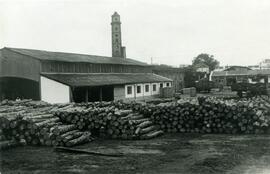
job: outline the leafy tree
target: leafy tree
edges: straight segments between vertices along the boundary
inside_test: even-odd
[[[218,67],[219,65],[219,61],[213,58],[215,57],[212,55],[208,55],[210,54],[201,53],[203,54],[200,54],[196,57],[193,59],[192,64],[193,67],[200,66],[198,65],[204,64],[208,66],[210,71],[211,71]]]

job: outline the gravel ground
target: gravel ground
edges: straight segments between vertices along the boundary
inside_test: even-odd
[[[112,157],[96,156],[85,154],[75,154],[59,152],[55,152],[52,147],[33,147],[29,146],[23,147],[18,147],[0,152],[0,161],[1,163],[0,170],[2,174],[9,173],[60,173],[64,174],[73,173],[99,173],[113,173],[117,174],[126,173],[148,173],[152,174],[161,173],[194,174],[210,174],[214,173],[223,174],[270,174],[270,135],[227,135],[213,134],[209,135],[195,134],[168,134],[152,140],[130,141],[108,140],[97,140],[91,143],[76,148],[105,153],[124,153],[124,157]]]

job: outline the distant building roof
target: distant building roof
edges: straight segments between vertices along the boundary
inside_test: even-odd
[[[114,85],[123,84],[144,83],[164,82],[168,81],[167,82],[173,81],[171,79],[154,74],[150,73],[144,74],[146,73],[128,73],[122,74],[115,73],[111,74],[95,73],[88,74],[82,73],[81,74],[77,73],[76,74],[72,73],[42,73],[41,75],[48,78],[73,87],[80,86],[95,86]]]
[[[239,71],[246,70],[251,70],[251,68],[244,66],[230,66],[230,67],[224,70],[225,71],[238,71],[241,70]]]
[[[42,61],[54,61],[73,62],[83,62],[87,63],[104,64],[113,64],[130,65],[145,66],[149,66],[149,65],[143,62],[142,62],[127,58],[110,57],[102,56],[91,55],[81,54],[69,53],[59,52],[55,52],[39,50],[28,49],[10,48],[6,47],[2,49],[7,49],[14,52],[28,56],[29,56],[33,58],[38,59]]]
[[[184,68],[179,68],[163,65],[151,65],[152,70],[154,71],[158,71],[171,72],[184,72]]]
[[[179,68],[182,68],[190,66],[189,64],[181,64],[180,63]]]
[[[270,75],[270,69],[263,69],[259,70],[248,70],[232,71],[214,71],[212,74],[212,76],[216,77],[219,76],[247,76],[262,75]]]
[[[248,68],[255,68],[253,67],[258,68],[261,66],[257,65],[249,65]]]
[[[196,70],[197,69],[200,68],[209,68],[209,66],[202,62],[195,65]]]
[[[265,59],[260,63],[270,63],[270,59]]]

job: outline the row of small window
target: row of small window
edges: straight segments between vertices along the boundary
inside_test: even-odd
[[[127,89],[127,94],[130,95],[132,94],[132,86],[128,86]],[[136,93],[139,94],[141,93],[141,86],[136,86]],[[153,84],[152,89],[153,92],[156,92],[157,90],[157,85],[155,84]],[[145,86],[145,92],[149,92],[149,88],[150,89],[148,84],[146,85]],[[169,87],[170,85],[170,83],[166,83],[166,87]],[[160,86],[160,88],[163,88],[163,83],[161,83]]]

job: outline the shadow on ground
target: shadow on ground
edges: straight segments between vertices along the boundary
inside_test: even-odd
[[[73,154],[60,152],[56,152],[50,147],[18,147],[0,152],[0,169],[1,173],[60,173],[64,174],[73,173],[113,173],[117,174],[124,173],[148,173],[152,174],[161,173],[194,174],[210,174],[214,173],[223,174],[266,174],[270,173],[270,135],[223,135],[181,134],[170,134],[162,137],[151,140],[131,141],[107,140],[97,140],[86,145],[80,146],[77,148],[106,153],[124,153],[124,157],[107,157],[82,154]]]

